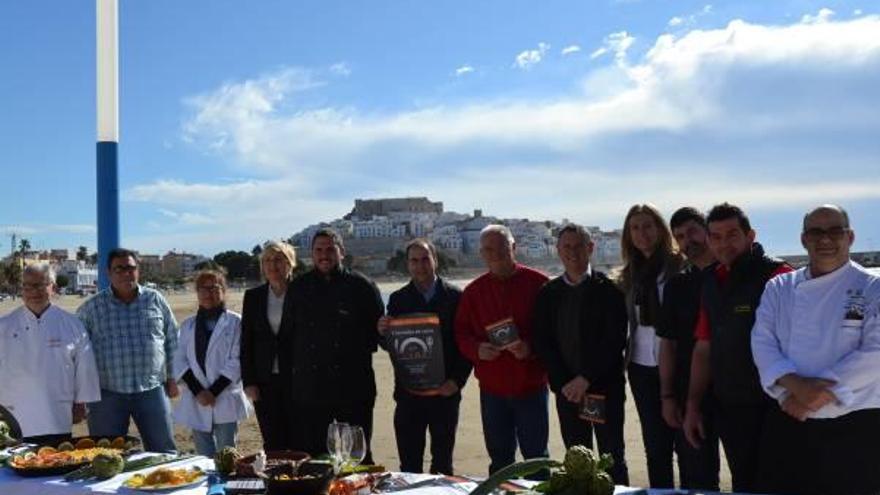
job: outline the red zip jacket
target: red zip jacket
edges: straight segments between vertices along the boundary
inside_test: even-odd
[[[460,300],[455,321],[455,336],[460,352],[474,364],[474,370],[482,391],[501,397],[523,397],[539,391],[545,387],[547,382],[546,372],[534,352],[532,341],[533,308],[539,289],[549,280],[546,275],[523,265],[518,264],[513,275],[509,279],[502,280],[488,273],[481,275],[465,288]],[[485,327],[511,316],[514,320],[520,338],[529,345],[533,354],[523,360],[516,359],[510,351],[503,351],[499,357],[491,361],[480,360],[478,356],[478,345],[488,341]]]

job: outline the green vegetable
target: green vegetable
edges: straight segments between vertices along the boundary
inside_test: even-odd
[[[589,480],[587,487],[589,488],[587,492],[591,495],[613,495],[615,486],[614,481],[608,473],[604,472],[598,472],[593,478]]]
[[[75,449],[74,445],[70,442],[66,441],[59,444],[58,449],[60,451],[71,451]]]
[[[488,495],[499,486],[505,482],[512,479],[524,477],[538,472],[547,469],[560,466],[559,462],[551,459],[543,458],[536,458],[514,463],[499,470],[477,486],[469,495]]]
[[[234,472],[236,468],[236,463],[240,457],[237,451],[234,447],[225,447],[214,455],[215,470],[221,474],[228,475]]]
[[[92,461],[92,468],[95,476],[100,479],[108,479],[122,472],[125,466],[125,463],[121,455],[117,453],[99,453]]]
[[[598,462],[598,458],[592,450],[582,445],[575,445],[568,449],[565,455],[564,462],[564,466],[567,473],[576,480],[583,481],[588,480],[597,474]]]

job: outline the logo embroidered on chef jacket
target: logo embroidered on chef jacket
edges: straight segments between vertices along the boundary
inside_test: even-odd
[[[847,298],[844,303],[844,322],[855,322],[860,323],[865,318],[866,302],[865,297],[862,289],[848,289],[846,293],[847,294]]]

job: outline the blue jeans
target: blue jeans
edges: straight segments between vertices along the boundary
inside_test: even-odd
[[[139,432],[145,451],[176,453],[173,433],[170,406],[163,387],[159,386],[151,390],[135,393],[118,393],[101,389],[101,401],[88,404],[88,424],[90,435],[100,437],[113,437],[127,435],[129,428],[130,418],[133,418]]]
[[[480,391],[482,422],[485,442],[490,459],[489,474],[493,473],[515,461],[517,442],[524,459],[543,457],[549,457],[548,448],[549,422],[548,415],[548,393],[546,388],[536,393],[522,398],[508,398],[496,396]]]
[[[233,422],[232,423],[214,424],[211,432],[192,430],[192,436],[195,447],[196,453],[208,457],[213,457],[216,452],[221,450],[225,447],[235,447],[237,440],[238,423]]]

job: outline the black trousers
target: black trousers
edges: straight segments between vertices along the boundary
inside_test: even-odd
[[[757,471],[761,440],[766,413],[770,404],[769,397],[767,402],[748,405],[733,405],[719,402],[716,411],[716,423],[720,439],[723,445],[732,479],[732,488],[734,492],[757,493]]]
[[[371,449],[370,445],[372,432],[374,400],[368,402],[333,404],[321,404],[298,402],[294,402],[293,406],[299,421],[296,433],[298,441],[297,449],[307,452],[313,457],[324,456],[328,454],[327,443],[327,430],[331,422],[335,421],[363,427],[367,447],[367,452],[362,464],[373,464]]]
[[[681,488],[694,490],[719,491],[719,472],[720,468],[719,447],[719,440],[715,423],[713,401],[707,400],[703,408],[704,430],[706,437],[699,449],[695,449],[687,440],[682,429],[675,430],[675,451],[678,458],[678,463]],[[682,405],[686,399],[682,398]]]
[[[400,468],[401,472],[419,473],[423,472],[426,431],[430,432],[431,442],[431,456],[430,473],[453,475],[453,453],[459,416],[459,409],[461,398],[459,394],[449,397],[419,397],[402,392],[397,394],[397,404],[394,415],[395,436],[400,460]]]
[[[647,461],[649,483],[651,488],[674,488],[673,457],[676,435],[675,430],[668,426],[662,416],[662,407],[660,395],[659,367],[650,367],[631,363],[628,368],[628,372],[630,383],[641,425],[642,435]]]
[[[277,374],[273,374],[269,382],[258,386],[260,395],[254,405],[259,426],[263,441],[263,447],[265,451],[276,450],[297,450],[298,442],[294,432],[295,418],[291,399],[289,379]]]
[[[880,458],[876,451],[880,443],[880,409],[869,409],[856,411],[834,419],[812,419],[802,422],[793,419],[774,405],[770,407],[766,415],[765,432],[761,445],[761,455],[759,463],[758,491],[799,495],[864,495],[880,493]]]
[[[579,406],[569,401],[560,394],[556,394],[556,406],[563,442],[566,449],[574,445],[582,445],[592,448],[594,432],[597,440],[599,453],[610,454],[615,461],[610,473],[615,483],[619,485],[629,485],[628,468],[625,459],[624,426],[624,406],[625,396],[623,379],[619,384],[611,387],[606,394],[606,424],[595,424],[579,418]]]

